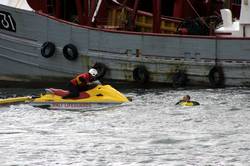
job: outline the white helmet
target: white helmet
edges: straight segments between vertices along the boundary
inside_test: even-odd
[[[94,77],[98,74],[97,70],[93,68],[92,67],[89,71],[90,74]]]

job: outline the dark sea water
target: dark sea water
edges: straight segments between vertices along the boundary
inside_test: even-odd
[[[226,89],[180,89],[176,90],[168,89],[131,89],[127,90],[119,89],[127,95],[133,97],[133,101],[118,107],[108,108],[101,110],[84,112],[84,110],[79,111],[51,110],[42,109],[23,104],[0,107],[0,165],[5,166],[23,165],[32,166],[46,165],[107,166],[145,166],[174,165],[178,166],[187,165],[250,165],[250,89],[242,88],[228,88]],[[192,99],[200,102],[201,106],[191,107],[174,106],[180,97],[187,94],[191,95]],[[40,90],[20,89],[0,89],[0,96],[8,95],[12,93],[21,94],[37,93]]]

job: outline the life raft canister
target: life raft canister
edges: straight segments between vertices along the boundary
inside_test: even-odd
[[[55,49],[55,44],[51,42],[48,42],[48,41],[44,43],[43,44],[41,48],[41,55],[46,58],[52,57],[54,55],[56,48]]]
[[[188,81],[187,74],[183,71],[179,71],[175,73],[174,72],[172,79],[173,88],[174,87],[181,87],[185,86]]]
[[[143,83],[147,83],[149,80],[149,73],[145,66],[140,66],[136,67],[133,71],[133,78],[136,82]]]
[[[106,65],[102,63],[97,62],[91,67],[95,69],[96,69],[98,73],[97,76],[94,76],[98,79],[100,79],[104,77],[106,73],[107,69]]]
[[[78,51],[76,47],[72,44],[68,44],[64,46],[63,50],[63,54],[65,58],[69,60],[73,60],[77,59],[78,55]]]
[[[216,88],[217,87],[223,87],[224,85],[224,75],[222,67],[216,66],[214,66],[209,72],[208,76],[209,80],[211,86]]]

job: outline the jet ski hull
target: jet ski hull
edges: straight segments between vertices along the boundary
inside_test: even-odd
[[[109,107],[117,105],[124,103],[129,102],[129,99],[121,93],[109,85],[98,85],[92,89],[89,90],[84,92],[77,98],[63,99],[63,97],[52,93],[41,94],[40,96],[33,97],[29,96],[25,97],[20,97],[5,99],[0,100],[0,105],[7,104],[13,104],[19,102],[23,102],[27,104],[31,105],[35,107],[45,108],[52,109],[66,109],[77,110],[79,109],[88,110],[100,108],[101,109],[105,107]]]
[[[30,103],[30,105],[35,107],[48,109],[57,110],[71,110],[90,111],[94,111],[101,110],[114,107],[117,106],[118,106],[122,103],[75,103],[77,102],[73,103],[61,102],[62,103],[55,102],[51,102],[39,103],[34,102]]]
[[[44,108],[53,109],[57,109],[84,110],[91,110],[102,109],[107,107],[111,107],[122,103],[129,102],[128,98],[126,97],[121,93],[109,85],[97,85],[96,87],[92,89],[81,93],[85,93],[85,95],[79,95],[85,97],[79,98],[63,99],[62,97],[54,94],[44,94],[30,102],[29,101],[30,105],[37,107]]]

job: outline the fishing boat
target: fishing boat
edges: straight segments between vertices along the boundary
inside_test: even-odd
[[[64,81],[72,78],[72,76],[87,70],[92,67],[96,68],[100,73],[98,77],[110,80],[134,82],[141,84],[157,82],[169,84],[174,86],[197,85],[217,87],[230,86],[250,86],[250,49],[249,45],[250,41],[250,14],[249,10],[250,0],[170,0],[166,1],[156,0],[2,0],[0,4],[0,80],[19,82],[43,82]]]
[[[77,110],[82,109],[87,110],[91,110],[102,109],[107,107],[121,105],[119,104],[130,102],[128,101],[132,100],[125,96],[120,92],[113,88],[112,86],[108,85],[96,85],[96,86],[84,92],[80,93],[79,97],[73,98],[64,99],[63,97],[63,93],[62,92],[67,90],[57,89],[55,92],[51,93],[45,93],[38,96],[29,96],[17,97],[13,97],[2,99],[0,99],[0,106],[7,105],[18,104],[23,103],[28,104],[32,106],[37,107],[52,109]]]

